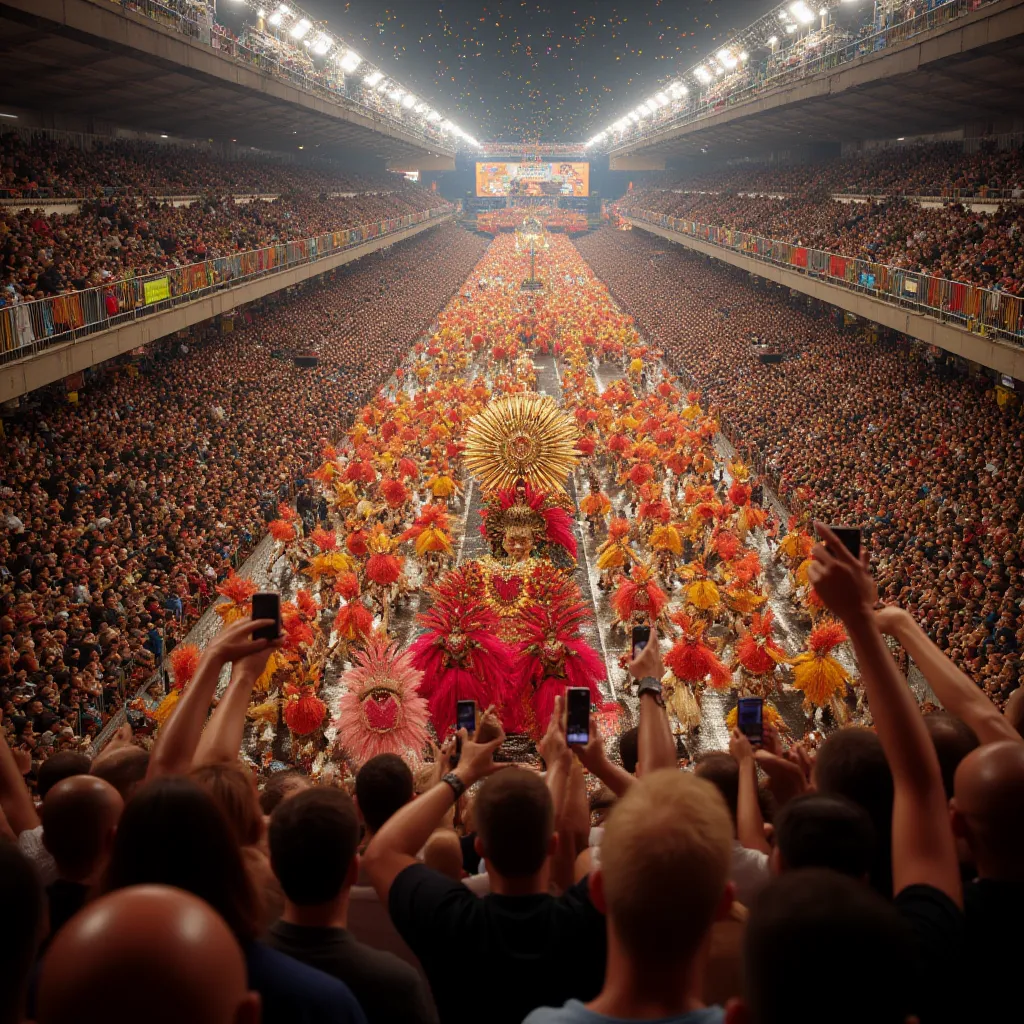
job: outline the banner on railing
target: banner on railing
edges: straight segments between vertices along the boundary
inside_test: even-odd
[[[170,280],[167,276],[151,281],[145,282],[143,286],[144,302],[147,305],[162,301],[170,298]]]

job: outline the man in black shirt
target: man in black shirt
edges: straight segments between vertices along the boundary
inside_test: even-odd
[[[350,893],[358,873],[359,824],[353,801],[344,791],[328,788],[311,788],[279,803],[272,816],[269,831],[271,864],[286,896],[284,915],[270,930],[269,943],[276,949],[348,984],[371,1024],[401,1021],[410,1024],[437,1024],[437,1015],[425,983],[414,969],[391,954],[374,949],[356,940],[346,928]]]
[[[497,738],[487,743],[473,743],[463,730],[461,763],[432,789],[394,814],[373,838],[365,854],[365,869],[381,900],[386,901],[397,929],[419,958],[429,978],[441,1018],[447,1024],[487,1019],[492,1024],[518,1024],[537,1006],[561,1005],[571,998],[588,1000],[597,995],[603,982],[606,950],[604,919],[590,901],[586,879],[557,898],[548,894],[553,858],[559,844],[552,798],[543,780],[535,772],[494,763],[493,755],[505,737],[493,722]],[[486,861],[492,893],[481,899],[464,886],[418,863],[415,855],[463,790],[486,778],[474,804],[478,852]]]

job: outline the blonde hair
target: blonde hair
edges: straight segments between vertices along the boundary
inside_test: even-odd
[[[643,777],[614,806],[607,821],[601,847],[601,871],[609,920],[628,955],[668,965],[693,958],[714,920],[729,876],[733,830],[732,820],[720,793],[712,784],[693,775],[666,768]]]

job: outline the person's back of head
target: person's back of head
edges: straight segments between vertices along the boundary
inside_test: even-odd
[[[355,795],[358,808],[367,829],[372,833],[376,833],[390,817],[414,797],[414,779],[410,768],[402,758],[394,754],[381,754],[370,759],[361,766],[356,775],[355,786]]]
[[[954,797],[952,802],[954,830],[967,842],[980,877],[1010,881],[1024,881],[1024,743],[1004,741],[979,747],[966,756],[956,771]]]
[[[0,904],[3,908],[3,926],[0,930],[0,1020],[5,1024],[19,1022],[23,1019],[24,1000],[28,982],[41,938],[45,916],[45,900],[41,881],[33,866],[14,844],[0,842]]]
[[[592,878],[596,901],[606,909],[610,945],[620,949],[631,962],[670,969],[685,969],[703,945],[716,918],[729,911],[734,894],[729,879],[733,830],[732,821],[721,795],[711,783],[692,774],[666,769],[645,776],[622,797],[610,812],[602,841],[599,877]]]
[[[189,776],[211,795],[231,826],[240,846],[253,846],[260,842],[263,836],[264,824],[253,777],[250,772],[239,764],[209,764],[193,769]]]
[[[458,835],[449,828],[439,828],[432,833],[423,848],[422,854],[423,862],[426,866],[455,881],[461,881],[463,874],[463,857],[461,844]]]
[[[484,781],[474,802],[474,818],[477,829],[476,851],[487,861],[489,872],[506,879],[524,880],[533,878],[541,872],[554,848],[554,809],[548,787],[538,773],[520,768],[509,768],[490,776]]]
[[[311,784],[309,777],[299,769],[293,768],[286,768],[278,771],[271,775],[259,795],[259,803],[262,813],[267,816],[271,815],[280,803],[301,790],[309,788]]]
[[[722,796],[731,818],[735,822],[737,812],[739,781],[739,769],[738,764],[731,754],[719,751],[709,751],[699,756],[694,769],[694,773],[714,786]]]
[[[979,746],[977,735],[966,723],[945,711],[940,710],[931,712],[924,716],[925,725],[932,740],[938,758],[947,799],[952,798],[954,791],[954,778],[957,767],[968,754]]]
[[[149,753],[136,746],[127,746],[95,761],[90,770],[90,774],[111,784],[120,794],[126,803],[145,779],[149,763]]]
[[[71,751],[60,751],[47,758],[40,767],[37,779],[37,791],[40,798],[44,800],[50,789],[58,783],[73,776],[90,774],[91,761],[86,755]]]
[[[639,754],[638,739],[639,727],[633,727],[620,734],[618,741],[618,749],[623,768],[630,774],[636,775]]]
[[[43,844],[55,861],[61,877],[69,881],[87,883],[95,880],[96,873],[103,869],[109,856],[124,805],[118,791],[104,780],[88,775],[78,775],[64,779],[51,788],[42,806]]]
[[[208,903],[221,915],[241,941],[253,938],[257,931],[257,904],[234,832],[213,798],[194,781],[177,775],[156,779],[142,786],[123,811],[102,888],[107,892],[138,885],[167,885],[190,892]]]
[[[864,879],[869,875],[874,860],[875,842],[874,828],[866,811],[843,797],[809,792],[792,800],[784,806],[775,823],[775,850],[778,866],[783,872],[813,867],[830,869],[855,878]]]
[[[850,727],[837,730],[829,735],[819,749],[814,765],[814,781],[818,792],[844,797],[863,808],[871,819],[876,838],[875,858],[870,875],[872,885],[884,896],[891,895],[891,843],[893,792],[892,774],[880,742],[874,731],[861,727]]]
[[[772,880],[752,902],[744,940],[744,998],[728,1004],[726,1024],[817,1024],[825,1019],[831,1024],[904,1024],[911,1011],[915,972],[913,935],[895,909],[867,885],[835,872],[817,868],[788,872]],[[837,950],[857,950],[857,982],[836,987]],[[793,993],[794,970],[799,971],[799,993]]]
[[[300,907],[318,906],[333,901],[354,882],[359,834],[358,817],[352,799],[344,791],[327,786],[305,790],[280,803],[270,819],[269,836],[271,865],[288,901]]]
[[[259,995],[248,991],[245,958],[231,930],[212,908],[188,892],[161,886],[139,886],[105,895],[88,905],[57,934],[43,962],[37,998],[38,1024],[130,1024],[143,1018],[150,1024],[259,1024]],[[116,998],[104,998],[99,994],[110,979],[111,965],[116,965],[118,977]]]

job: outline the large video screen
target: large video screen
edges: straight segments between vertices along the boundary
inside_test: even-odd
[[[589,197],[589,163],[557,162],[530,163],[492,162],[477,162],[476,167],[476,193],[478,197],[532,196],[541,197]]]

